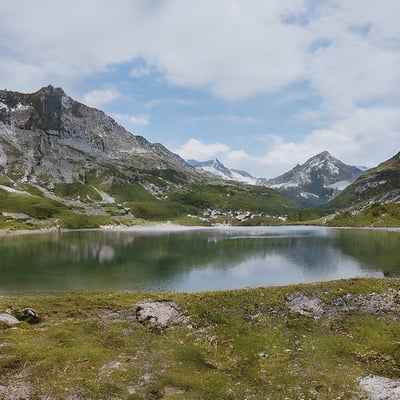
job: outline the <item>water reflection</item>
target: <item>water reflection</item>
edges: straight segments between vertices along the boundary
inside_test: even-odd
[[[260,228],[200,229],[179,232],[148,232],[144,231],[126,232],[75,232],[0,238],[0,291],[28,291],[39,292],[55,290],[100,289],[154,290],[169,290],[194,291],[284,284],[364,276],[396,276],[400,268],[400,257],[398,253],[400,238],[399,232],[356,230],[344,230],[310,227],[264,227]]]

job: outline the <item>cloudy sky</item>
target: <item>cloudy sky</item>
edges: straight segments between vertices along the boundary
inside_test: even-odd
[[[62,87],[71,97],[103,110],[130,131],[144,136],[152,142],[160,142],[183,157],[204,160],[217,157],[229,167],[245,169],[257,177],[274,177],[326,149],[344,162],[356,165],[373,166],[399,152],[400,121],[400,0],[75,0],[64,1],[50,0],[0,0],[0,88],[31,92],[49,84]]]

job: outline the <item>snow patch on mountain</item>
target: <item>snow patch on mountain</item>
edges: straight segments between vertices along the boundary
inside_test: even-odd
[[[342,180],[326,186],[328,188],[334,189],[340,191],[342,191],[353,182],[349,180]]]
[[[247,172],[242,170],[232,169],[227,168],[222,162],[217,159],[214,160],[203,161],[191,160],[187,160],[187,163],[193,167],[200,172],[205,172],[219,177],[223,179],[241,182],[253,185],[256,185],[257,179]]]

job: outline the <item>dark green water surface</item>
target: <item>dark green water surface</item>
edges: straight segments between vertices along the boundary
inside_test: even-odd
[[[400,231],[360,230],[308,227],[250,227],[246,228],[223,228],[172,230],[139,230],[114,232],[96,231],[73,232],[0,237],[0,292],[31,293],[41,293],[64,290],[86,290],[197,291],[278,285],[366,276],[398,276],[400,272]]]

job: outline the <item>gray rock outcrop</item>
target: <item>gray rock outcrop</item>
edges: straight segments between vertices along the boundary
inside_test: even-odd
[[[136,318],[140,323],[147,324],[154,326],[162,327],[166,327],[187,322],[187,318],[183,315],[178,304],[172,301],[150,301],[152,300],[139,303],[136,308]]]

